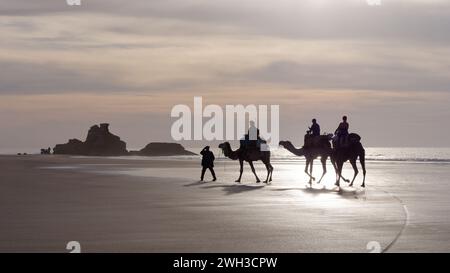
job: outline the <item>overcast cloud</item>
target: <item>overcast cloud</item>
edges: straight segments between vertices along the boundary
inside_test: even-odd
[[[285,114],[283,118],[282,133],[286,135],[301,134],[312,116],[319,116],[332,127],[342,113],[352,113],[359,123],[358,131],[370,132],[366,138],[369,145],[438,146],[448,145],[439,136],[450,131],[441,126],[450,116],[443,104],[450,100],[450,1],[440,0],[383,0],[380,7],[368,6],[365,0],[219,0],[132,0],[82,0],[82,7],[68,7],[64,0],[1,0],[0,5],[0,93],[3,107],[0,111],[14,117],[0,119],[0,126],[9,132],[1,136],[1,143],[7,147],[22,147],[31,141],[25,137],[21,141],[13,135],[24,135],[29,127],[42,128],[42,142],[53,144],[60,141],[52,125],[57,124],[59,129],[69,131],[66,119],[85,124],[103,121],[117,122],[119,128],[130,128],[132,121],[148,119],[150,123],[171,125],[167,117],[170,106],[178,103],[178,98],[188,101],[193,95],[202,95],[219,104],[238,103],[240,94],[256,98],[265,89],[265,103],[280,104],[285,113],[293,113],[302,104],[297,117]],[[45,104],[63,103],[66,98],[73,109],[90,108],[88,117],[74,111],[68,116]],[[134,147],[144,145],[150,139],[167,139],[167,134],[150,132],[147,136],[128,135]],[[140,116],[145,111],[132,112],[136,96],[151,96],[147,101],[150,115]],[[39,107],[27,104],[29,119],[25,123],[23,101],[45,96]],[[373,116],[384,120],[386,130],[376,130],[362,121],[373,120]],[[422,132],[427,127],[423,136],[407,141],[396,137],[406,131]],[[117,112],[106,104],[123,100],[125,111]],[[348,104],[328,104],[343,93]],[[285,94],[281,97],[271,97],[270,92]],[[317,108],[323,105],[329,106],[317,114]],[[301,102],[313,98],[307,107]],[[46,122],[53,116],[51,125]],[[141,131],[136,123],[135,131]],[[423,95],[429,98],[425,103]]]

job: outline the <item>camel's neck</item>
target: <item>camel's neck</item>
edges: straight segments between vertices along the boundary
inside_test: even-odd
[[[292,143],[291,142],[287,142],[284,146],[284,148],[291,152],[293,154],[297,156],[304,156],[305,154],[305,152],[303,148],[298,149],[294,147]]]
[[[237,160],[239,157],[238,158],[238,154],[237,150],[235,151],[232,150],[230,145],[227,145],[224,149],[224,155],[233,160]]]

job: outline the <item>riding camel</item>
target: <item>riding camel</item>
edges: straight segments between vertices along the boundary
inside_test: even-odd
[[[347,140],[348,144],[341,147],[338,144],[338,140],[333,140],[333,151],[331,155],[331,160],[336,170],[336,181],[335,185],[340,187],[340,180],[342,173],[343,165],[346,161],[350,161],[354,171],[354,176],[349,186],[353,186],[353,184],[359,172],[356,162],[359,156],[360,163],[362,167],[363,173],[363,181],[361,187],[365,187],[366,168],[365,167],[365,150],[363,146],[360,142],[361,138],[358,134],[352,133],[348,135]]]
[[[326,136],[321,136],[318,145],[315,145],[307,147],[303,147],[298,149],[289,141],[280,141],[279,145],[283,147],[295,155],[300,156],[304,156],[306,159],[305,173],[310,177],[309,184],[316,180],[312,175],[313,169],[313,164],[314,160],[320,156],[320,159],[322,164],[323,172],[321,177],[318,182],[319,184],[327,172],[326,163],[327,159],[332,153],[332,148],[330,143],[331,135]],[[309,167],[309,172],[307,171]]]
[[[239,160],[240,166],[240,173],[239,178],[235,181],[240,183],[243,172],[243,165],[244,161],[248,162],[250,166],[252,171],[256,178],[256,182],[259,184],[260,180],[256,173],[254,168],[253,161],[261,160],[266,167],[267,171],[267,176],[264,182],[265,183],[272,181],[272,176],[273,168],[270,162],[270,151],[262,151],[258,148],[244,148],[242,147],[234,151],[233,151],[229,142],[220,143],[219,147],[223,152],[225,156],[233,160]]]
[[[306,159],[305,173],[310,177],[310,184],[316,179],[312,175],[313,165],[313,161],[320,156],[323,169],[323,173],[318,183],[320,183],[327,171],[326,166],[326,162],[329,156],[336,172],[336,181],[335,185],[340,186],[340,180],[341,178],[352,186],[359,172],[355,161],[359,158],[363,171],[363,182],[361,187],[365,187],[365,178],[366,174],[365,161],[365,151],[360,141],[360,136],[353,133],[348,135],[348,145],[344,145],[340,148],[337,141],[339,140],[333,141],[333,150],[331,147],[329,140],[323,140],[317,145],[309,147],[303,147],[298,149],[289,141],[280,141],[279,145],[280,145],[295,155],[300,156],[304,156]],[[342,176],[343,164],[349,160],[354,170],[354,176],[351,182]],[[331,139],[329,135],[327,139]],[[309,172],[307,171],[309,166]],[[322,136],[323,139],[326,137]]]

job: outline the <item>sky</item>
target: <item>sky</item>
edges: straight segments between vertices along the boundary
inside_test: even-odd
[[[202,96],[204,104],[233,105],[239,104],[280,105],[280,138],[290,140],[299,146],[312,117],[318,119],[323,131],[334,132],[343,114],[349,117],[350,131],[361,134],[364,145],[369,147],[449,147],[445,137],[450,131],[447,125],[450,118],[450,0],[381,0],[381,6],[371,6],[364,0],[134,0],[82,0],[82,6],[68,6],[64,0],[0,0],[0,125],[0,151],[19,151],[30,148],[51,147],[72,138],[84,139],[91,125],[106,122],[111,124],[110,129],[128,143],[130,149],[142,148],[151,141],[171,141],[170,128],[175,119],[170,117],[171,108],[178,104],[193,105],[193,96]],[[206,142],[182,142],[187,146],[201,146]]]

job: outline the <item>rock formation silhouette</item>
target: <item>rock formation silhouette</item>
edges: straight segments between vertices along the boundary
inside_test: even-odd
[[[59,144],[54,147],[54,154],[84,155],[89,156],[114,156],[127,155],[126,143],[117,136],[109,132],[109,124],[103,122],[100,126],[96,125],[92,126],[89,131],[86,140],[83,142],[77,139],[71,139],[68,143],[64,144]]]
[[[194,153],[186,150],[181,144],[175,143],[170,143],[152,142],[147,145],[144,148],[137,152],[133,152],[133,154],[137,155],[148,156],[165,156],[186,155],[197,155]]]
[[[53,152],[54,150],[54,154],[59,154],[78,155],[85,155],[87,154],[87,150],[83,142],[77,139],[71,139],[65,144],[58,144],[54,147]]]
[[[50,155],[51,153],[51,148],[49,147],[50,148],[45,148],[41,149],[41,155]]]
[[[103,124],[93,126],[89,129],[88,134],[84,142],[77,139],[71,139],[65,144],[59,144],[54,147],[53,152],[54,154],[67,155],[101,156],[122,156],[127,155],[150,156],[165,156],[188,155],[196,155],[195,153],[188,151],[181,145],[177,143],[166,143],[152,142],[142,149],[138,151],[132,151],[128,152],[126,148],[126,143],[117,136],[109,132],[109,123],[101,123]]]

